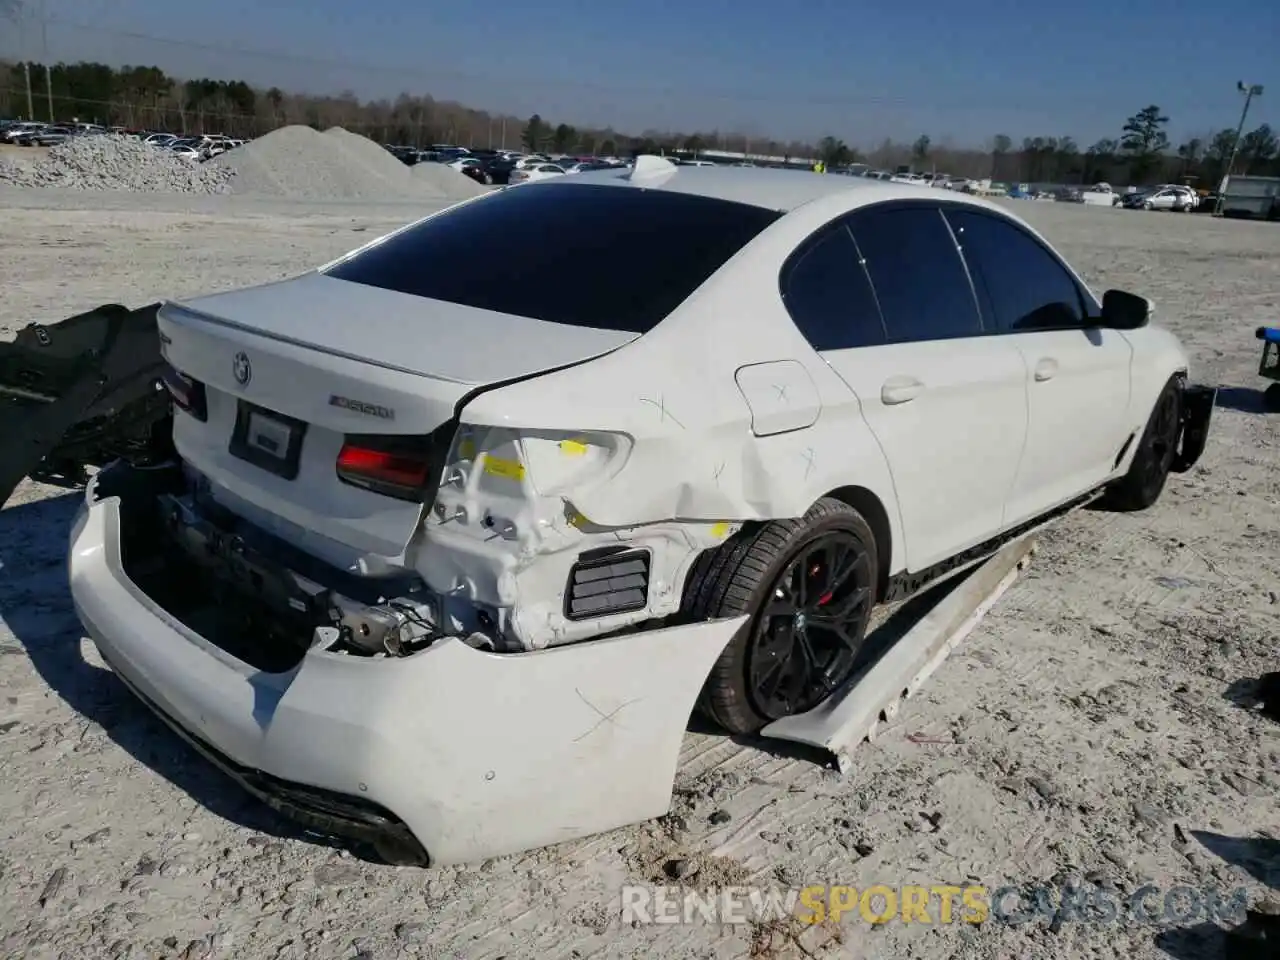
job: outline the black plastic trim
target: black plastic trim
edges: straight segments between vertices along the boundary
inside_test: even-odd
[[[562,612],[566,619],[574,622],[601,619],[620,614],[642,610],[647,608],[652,569],[652,554],[649,548],[636,548],[620,545],[592,549],[582,552],[571,568],[565,586],[562,604]],[[641,601],[600,610],[577,614],[572,611],[575,574],[580,571],[600,568],[633,558],[642,560],[644,567],[644,595]]]
[[[238,401],[236,419],[228,451],[234,456],[285,480],[295,480],[300,470],[301,450],[308,426],[306,422],[251,403],[242,399]],[[288,443],[283,455],[279,457],[248,443],[248,434],[250,419],[253,414],[289,428]]]
[[[193,749],[249,793],[274,810],[305,827],[322,835],[345,838],[372,845],[390,841],[426,866],[430,864],[429,854],[403,821],[388,810],[368,800],[317,787],[286,780],[238,763],[184,727],[144,694],[115,667],[110,656],[98,648],[104,659],[124,686]]]
[[[1095,499],[1104,487],[1098,487],[1059,506],[1034,517],[998,535],[916,573],[907,571],[891,576],[886,594],[879,602],[894,603],[908,598],[919,593],[948,574],[966,565],[989,557],[1005,546],[1033,529],[1067,514]]]
[[[1186,473],[1199,461],[1205,449],[1213,410],[1216,403],[1218,388],[1193,384],[1184,386],[1182,390],[1181,429],[1179,449],[1170,468],[1173,473]]]

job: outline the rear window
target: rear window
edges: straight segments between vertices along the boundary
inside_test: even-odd
[[[641,333],[649,331],[752,239],[782,215],[778,212],[750,205],[659,190],[597,185],[545,183],[516,187],[431,218],[328,270],[333,278],[482,309],[569,325]]]

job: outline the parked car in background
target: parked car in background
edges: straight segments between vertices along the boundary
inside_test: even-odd
[[[538,181],[566,175],[566,171],[560,166],[549,163],[541,163],[536,165],[514,169],[510,172],[509,185],[513,185]]]
[[[43,129],[48,125],[40,122],[18,122],[7,127],[0,136],[0,141],[14,145],[30,145],[29,138]]]
[[[25,145],[47,147],[62,143],[76,136],[76,132],[72,128],[63,126],[47,126],[28,135],[24,141]]]
[[[1194,209],[1198,206],[1199,198],[1190,188],[1171,186],[1162,188],[1155,188],[1123,195],[1122,206],[1127,209],[1140,209],[1150,211],[1165,210],[1169,211],[1186,212]]]
[[[479,158],[473,157],[462,157],[446,165],[457,172],[464,172],[469,168],[477,170],[481,168],[483,164]]]
[[[565,174],[578,174],[595,170],[613,169],[613,165],[599,161],[590,160],[575,163],[565,168]]]
[[[509,183],[510,175],[515,168],[515,161],[499,155],[474,164],[461,167],[461,173],[476,181],[488,185],[505,185]]]

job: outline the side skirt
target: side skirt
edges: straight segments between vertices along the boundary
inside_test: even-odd
[[[1100,497],[1106,488],[1102,485],[1049,511],[1008,530],[1003,533],[918,572],[904,572],[891,576],[886,593],[880,602],[890,604],[905,600],[937,584],[943,580],[990,557],[1006,545],[1031,532],[1039,529],[1084,506]]]

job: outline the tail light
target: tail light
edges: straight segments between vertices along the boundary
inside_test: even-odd
[[[439,478],[433,474],[433,462],[438,472],[438,461],[432,454],[432,437],[372,435],[348,435],[339,453],[336,468],[339,479],[343,482],[394,498],[412,501],[422,500]]]
[[[207,421],[207,401],[204,383],[192,378],[171,366],[166,366],[161,378],[163,384],[176,406],[200,421]]]

